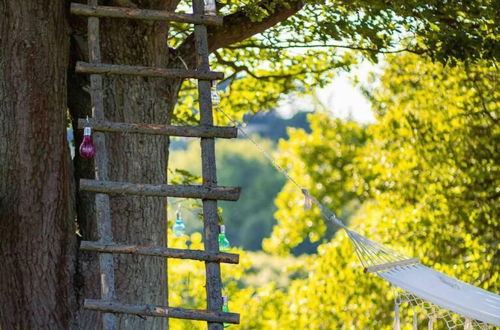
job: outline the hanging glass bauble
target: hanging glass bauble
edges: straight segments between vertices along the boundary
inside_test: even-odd
[[[222,296],[223,300],[223,304],[222,309],[223,312],[228,313],[230,312],[228,305],[228,296]],[[227,323],[223,323],[224,328],[226,328],[230,326],[231,325]]]
[[[221,99],[218,91],[216,86],[214,85],[211,89],[211,95],[212,105],[214,106],[218,106],[220,103]]]
[[[186,228],[184,223],[182,217],[180,210],[177,210],[176,213],[176,219],[174,224],[172,228],[173,232],[176,237],[180,237],[184,235],[185,234],[185,230]]]
[[[225,227],[226,226],[222,225],[220,227],[220,232],[218,236],[219,248],[222,251],[226,251],[230,250],[231,247],[229,241],[226,236],[225,231]]]
[[[91,132],[91,128],[89,127],[85,127],[84,130],[84,134],[82,142],[79,148],[79,152],[82,157],[86,159],[90,159],[94,157],[96,150],[95,146],[92,139]]]

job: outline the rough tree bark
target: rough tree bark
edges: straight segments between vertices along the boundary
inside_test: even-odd
[[[170,123],[181,79],[146,78],[127,76],[105,76],[104,81],[104,107],[106,118],[111,121],[135,123],[166,124]],[[101,46],[103,63],[136,65],[160,67],[172,67],[167,40],[168,24],[164,22],[149,22],[118,19],[101,19]],[[166,183],[166,175],[169,141],[168,137],[110,133],[106,135],[109,160],[109,180],[155,184]],[[156,246],[165,246],[167,224],[165,198],[126,196],[111,196],[113,236],[116,242]],[[165,305],[167,301],[166,263],[164,259],[138,256],[115,255],[115,277],[118,300],[125,303],[143,303]],[[82,296],[92,298],[100,298],[97,258],[95,253],[82,253],[80,273],[83,279]],[[78,200],[78,217],[83,239],[96,240],[93,206],[93,195],[81,194]],[[118,315],[119,329],[164,329],[167,325],[167,320],[160,318],[143,318],[127,315]],[[87,92],[71,90],[70,94],[76,97],[70,101],[70,110],[74,119],[85,117],[90,110]],[[99,313],[92,311],[81,311],[79,318],[79,327],[85,329],[97,329],[101,325]],[[173,10],[178,2],[165,0],[150,0],[135,3],[141,8]],[[88,164],[77,164],[77,177],[91,177]],[[87,77],[73,75],[72,89],[87,85]],[[82,57],[87,51],[79,51],[72,54]],[[72,60],[87,60],[83,57]]]
[[[1,0],[0,5],[0,257],[0,328],[5,330],[16,329],[68,329],[76,306],[73,282],[76,245],[73,194],[70,156],[66,138],[66,75],[69,52],[69,34],[65,2],[60,0],[30,1],[11,1]]]

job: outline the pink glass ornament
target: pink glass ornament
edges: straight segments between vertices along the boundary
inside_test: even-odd
[[[91,128],[89,127],[85,127],[84,130],[84,135],[83,140],[79,148],[79,152],[82,157],[86,159],[90,159],[94,157],[96,150],[96,149],[91,136]]]

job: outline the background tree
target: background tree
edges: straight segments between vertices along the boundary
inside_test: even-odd
[[[348,205],[356,202],[349,226],[376,240],[418,257],[425,263],[454,276],[494,292],[499,292],[498,233],[500,229],[498,203],[499,167],[498,157],[494,152],[500,131],[496,122],[498,112],[496,82],[498,70],[489,63],[451,67],[423,61],[415,56],[390,57],[381,79],[381,86],[372,95],[379,122],[363,129],[352,123],[331,119],[322,113],[309,115],[313,132],[309,135],[300,130],[290,130],[291,140],[280,144],[288,157],[280,159],[284,165],[329,206],[339,211],[346,209],[339,200]],[[242,264],[224,271],[225,294],[230,296],[230,307],[242,314],[241,329],[338,329],[393,329],[393,292],[388,283],[373,275],[364,274],[350,242],[342,231],[331,240],[319,246],[317,255],[303,256],[287,265],[281,256],[267,256],[272,264],[282,264],[280,276],[291,281],[282,288],[264,270],[258,274],[269,280],[258,283],[249,283],[248,274],[255,270],[256,265],[251,265],[259,256],[242,250]],[[277,201],[279,223],[268,247],[282,253],[290,251],[308,231],[318,235],[323,231],[318,214],[300,212],[303,196],[290,186],[284,188]],[[182,289],[171,293],[171,299],[195,307],[202,305],[203,291],[198,284],[203,282],[201,263],[187,265],[173,260],[176,271],[170,272],[171,280]],[[204,325],[199,322],[175,320],[175,329],[203,329]],[[404,308],[400,311],[403,322],[407,327],[412,324],[411,312]],[[275,244],[273,240],[283,241],[285,237],[292,237],[288,245]],[[189,238],[196,247],[200,242],[199,233]],[[186,237],[174,241],[181,247],[185,247]],[[425,328],[424,314],[419,313],[419,324]],[[436,328],[446,328],[444,322],[438,320]],[[260,264],[267,271],[271,266]]]
[[[498,122],[498,90],[494,87],[499,74],[496,64],[489,62],[448,67],[408,55],[390,57],[381,81],[381,87],[372,95],[379,123],[368,127],[366,144],[355,147],[352,136],[356,129],[345,132],[346,125],[317,114],[310,116],[313,131],[307,140],[301,131],[291,132],[291,141],[281,144],[288,156],[282,159],[283,165],[291,169],[292,174],[301,173],[301,182],[333,209],[342,215],[341,201],[351,194],[362,202],[351,219],[350,226],[372,239],[417,257],[425,264],[470,283],[494,292],[499,292],[500,262],[498,248],[500,228],[498,194],[500,162],[495,151],[500,133]],[[382,329],[391,327],[391,294],[386,283],[362,272],[349,241],[343,233],[332,241],[318,247],[318,256],[313,256],[305,264],[310,276],[292,283],[284,304],[292,307],[298,300],[303,303],[282,317],[285,325],[290,317],[297,328],[308,327],[312,329],[344,327],[363,328],[368,326]],[[322,234],[323,221],[318,215],[308,217],[294,207],[304,198],[288,183],[278,197],[277,227],[265,245],[269,250],[284,253],[287,247],[280,244],[284,236],[291,237],[289,249],[300,242],[309,230],[309,235]],[[351,164],[339,164],[336,155],[344,153],[347,146],[353,146],[353,157],[344,157]],[[328,137],[332,126],[341,136],[320,141],[317,137]],[[324,146],[322,162],[317,162],[315,156],[320,146]],[[310,226],[296,225],[309,222]]]
[[[284,184],[284,178],[279,175],[265,157],[247,140],[217,141],[216,157],[219,170],[218,171],[219,185],[233,185],[242,187],[242,192],[238,203],[223,202],[219,203],[223,210],[221,217],[226,227],[227,233],[232,245],[241,247],[246,250],[260,250],[262,239],[271,233],[274,222],[272,215],[276,209],[273,200]],[[185,169],[201,177],[200,151],[199,144],[194,141],[188,145],[186,150],[178,150],[171,152],[171,158],[170,167],[177,169]],[[201,231],[202,224],[200,219],[201,203],[180,202],[184,210],[183,214],[190,232]],[[270,152],[273,146],[270,140],[258,139],[259,143]]]
[[[1,306],[0,323],[3,328],[24,327],[30,328],[59,327],[98,328],[97,313],[77,313],[83,296],[97,296],[96,266],[94,256],[75,253],[74,210],[83,240],[96,239],[91,197],[77,194],[71,177],[89,177],[91,165],[76,158],[73,171],[68,159],[65,129],[67,108],[74,126],[77,118],[89,115],[88,79],[73,73],[75,60],[86,60],[85,37],[85,19],[70,16],[64,0],[46,0],[39,2],[1,0],[0,67],[1,123],[0,194],[1,199],[0,228],[0,252],[4,263],[0,271]],[[388,6],[385,1],[355,1],[348,3],[329,1],[248,0],[221,2],[219,10],[225,17],[224,26],[210,29],[210,49],[220,65],[232,68],[228,73],[230,97],[225,100],[225,106],[237,112],[255,111],[275,105],[281,94],[305,90],[309,86],[326,84],[334,68],[344,67],[353,62],[353,57],[338,48],[355,48],[370,54],[403,50],[426,53],[443,60],[455,57],[490,58],[495,56],[497,26],[491,1],[457,2],[427,1],[397,1]],[[155,23],[101,19],[103,61],[118,64],[135,64],[166,67],[183,67],[181,57],[190,68],[194,66],[194,46],[191,28],[181,24]],[[104,80],[106,118],[116,121],[161,123],[171,123],[182,80],[111,77]],[[157,169],[166,168],[168,156],[168,140],[114,135],[109,138],[111,180],[166,183],[166,173]],[[162,201],[148,198],[113,197],[114,238],[122,242],[161,245],[165,243],[165,209]],[[120,256],[117,260],[117,296],[126,303],[138,300],[151,303],[165,303],[165,265],[162,261]],[[176,0],[113,0],[103,4],[166,10],[184,10],[188,3]],[[159,328],[162,321],[122,316],[120,327]],[[293,49],[315,46],[316,41],[321,47],[298,52]],[[190,114],[184,110],[179,108],[180,114]]]
[[[333,209],[337,210],[342,218],[349,218],[353,207],[358,207],[360,202],[360,196],[353,183],[347,183],[353,176],[353,162],[361,146],[365,144],[367,137],[366,131],[355,122],[344,122],[339,119],[332,120],[325,112],[308,116],[313,131],[309,134],[301,129],[289,129],[290,139],[286,141],[282,139],[279,144],[278,159],[290,176],[303,187],[308,187],[311,194],[325,200],[326,204]],[[275,201],[278,208],[275,216],[279,223],[274,227],[272,237],[265,240],[263,246],[265,250],[282,253],[288,252],[309,238],[314,243],[326,234],[327,226],[321,219],[319,209],[305,210],[303,203],[303,195],[292,182],[287,182]],[[328,237],[331,237],[332,231],[336,229],[331,227]]]

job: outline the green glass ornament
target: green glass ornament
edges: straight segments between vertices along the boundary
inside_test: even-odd
[[[231,247],[229,242],[226,236],[225,231],[225,227],[224,225],[220,225],[220,232],[218,236],[219,248],[222,251],[226,251],[230,250]]]

